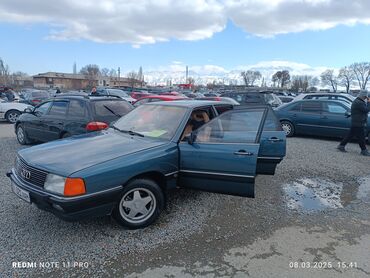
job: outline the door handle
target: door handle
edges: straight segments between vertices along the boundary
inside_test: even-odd
[[[273,142],[282,142],[283,140],[284,139],[280,139],[276,137],[272,137],[268,139],[268,141]]]
[[[248,156],[252,156],[253,154],[252,152],[248,152],[244,150],[241,150],[234,152],[234,155],[239,155]]]
[[[324,119],[328,119],[328,117],[326,116],[322,116],[319,118]]]

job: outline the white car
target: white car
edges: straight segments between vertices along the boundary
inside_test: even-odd
[[[27,104],[26,104],[15,102],[9,102],[2,99],[0,99],[0,119],[6,119],[7,121],[11,123],[15,123],[20,115],[26,108],[31,107]]]

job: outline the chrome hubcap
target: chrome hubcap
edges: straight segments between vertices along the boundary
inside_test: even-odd
[[[282,124],[282,127],[286,134],[287,135],[291,133],[291,126],[288,124]]]
[[[16,122],[18,118],[18,114],[16,113],[10,113],[8,117],[8,120],[13,123],[15,123]]]
[[[17,131],[17,136],[20,142],[24,142],[24,133],[22,128],[20,126]]]
[[[120,202],[119,209],[121,216],[127,221],[131,223],[139,223],[145,221],[150,218],[153,214],[156,208],[156,200],[152,192],[144,188],[136,188],[127,192],[122,198]]]

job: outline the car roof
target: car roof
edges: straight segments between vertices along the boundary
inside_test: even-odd
[[[113,97],[115,96],[92,96],[85,94],[87,95],[82,94],[80,95],[74,94],[76,95],[70,94],[72,95],[64,94],[66,95],[60,94],[62,95],[57,95],[50,99],[59,99],[57,100],[64,99],[68,99],[91,100],[95,101],[106,100],[125,101],[124,99]]]
[[[172,100],[185,99],[187,98],[179,95],[148,95],[146,96],[145,96],[139,99],[139,100],[143,99],[147,99],[156,98],[164,100]]]
[[[179,101],[171,102],[172,101],[164,102],[156,102],[144,104],[145,105],[155,105],[174,106],[185,107],[190,108],[203,107],[209,105],[213,105],[226,104],[219,101],[213,101],[195,100],[177,100]]]

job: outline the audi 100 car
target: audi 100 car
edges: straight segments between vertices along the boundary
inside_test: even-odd
[[[14,167],[8,174],[13,192],[22,199],[56,215],[65,220],[76,220],[94,216],[111,215],[122,225],[129,228],[141,228],[149,225],[157,219],[165,203],[166,191],[171,188],[181,187],[253,198],[255,194],[255,179],[258,174],[273,175],[277,166],[286,154],[286,141],[285,134],[272,109],[266,106],[238,107],[222,102],[180,100],[175,102],[161,102],[149,103],[138,107],[121,118],[108,129],[55,141],[19,150]]]

